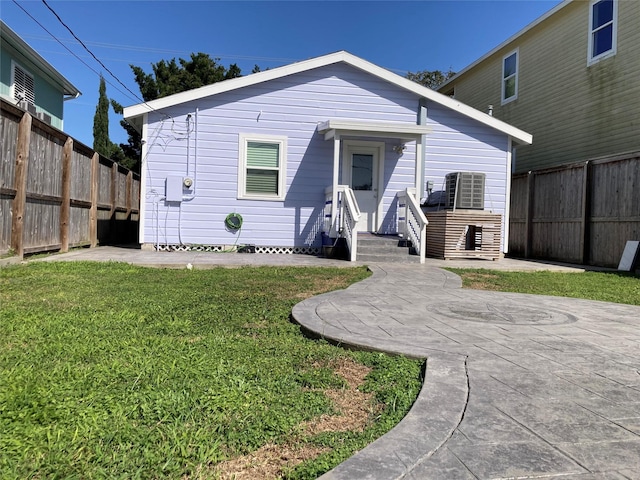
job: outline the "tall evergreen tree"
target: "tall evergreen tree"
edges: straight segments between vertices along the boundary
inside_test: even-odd
[[[109,120],[108,116],[109,110],[109,101],[106,95],[106,83],[104,78],[101,74],[100,78],[99,91],[99,98],[94,117],[93,128],[93,149],[102,155],[109,157],[111,153],[111,147],[112,143],[109,138]]]

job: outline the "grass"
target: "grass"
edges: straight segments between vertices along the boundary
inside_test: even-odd
[[[487,290],[492,290],[587,299],[634,305],[640,305],[640,279],[637,275],[621,273],[587,272],[579,273],[541,271],[531,272],[515,272],[495,271],[479,269],[447,269],[461,276],[463,281],[463,287]]]
[[[0,470],[3,478],[217,478],[216,464],[269,445],[293,444],[319,446],[324,453],[282,473],[285,478],[316,478],[391,428],[407,413],[421,386],[421,362],[369,352],[351,352],[304,338],[288,319],[292,306],[306,297],[348,285],[369,275],[364,269],[256,268],[197,270],[159,270],[114,263],[55,263],[17,265],[0,269]],[[372,368],[360,389],[374,394],[376,417],[363,431],[333,432],[305,435],[299,425],[319,417],[337,413],[323,389],[341,387],[345,381],[328,367],[341,360],[351,360]]]

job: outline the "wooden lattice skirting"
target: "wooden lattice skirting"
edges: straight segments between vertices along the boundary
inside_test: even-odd
[[[203,252],[220,253],[237,251],[242,246],[214,245],[154,245],[154,249],[158,251],[169,252]],[[283,254],[287,255],[294,254],[312,255],[316,256],[321,253],[321,247],[289,247],[267,246],[255,246],[255,253],[279,254]]]

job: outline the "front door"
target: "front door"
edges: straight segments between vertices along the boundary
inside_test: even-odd
[[[378,231],[378,220],[377,215],[379,203],[379,189],[380,147],[371,145],[355,144],[347,145],[345,160],[345,168],[344,173],[345,179],[354,192],[355,197],[362,214],[360,222],[360,229],[372,232]]]

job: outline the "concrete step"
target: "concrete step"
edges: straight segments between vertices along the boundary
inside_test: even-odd
[[[408,263],[419,262],[419,257],[411,254],[411,249],[406,246],[406,242],[400,237],[393,235],[358,234],[358,249],[357,260],[365,262],[389,262]]]
[[[363,262],[378,263],[420,263],[420,257],[416,255],[409,255],[408,252],[403,255],[396,255],[374,254],[362,254],[358,253],[357,257],[357,261]]]

